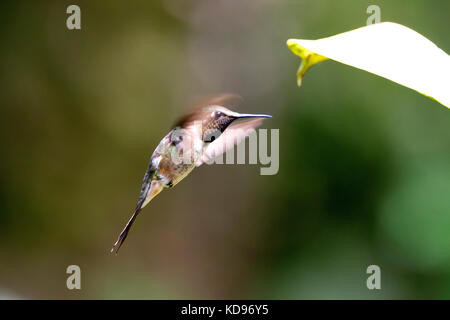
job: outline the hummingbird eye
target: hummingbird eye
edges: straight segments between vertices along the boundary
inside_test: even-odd
[[[219,111],[215,111],[213,112],[212,112],[210,116],[211,116],[211,118],[215,119],[221,116],[223,114]]]
[[[204,142],[209,143],[213,142],[217,138],[221,135],[221,134],[220,130],[212,129],[210,129],[205,132],[204,138]]]

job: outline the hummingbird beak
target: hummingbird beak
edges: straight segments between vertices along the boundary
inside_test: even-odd
[[[238,119],[245,118],[269,118],[273,117],[271,115],[261,114],[242,114],[236,113],[232,115],[232,116]]]

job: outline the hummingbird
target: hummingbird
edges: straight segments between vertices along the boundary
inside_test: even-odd
[[[110,251],[117,253],[127,236],[131,227],[141,210],[156,196],[163,190],[174,186],[187,176],[194,168],[222,154],[244,139],[248,134],[250,130],[255,128],[261,124],[264,118],[271,118],[271,115],[259,114],[248,114],[234,112],[221,105],[211,104],[199,108],[180,119],[171,130],[160,142],[152,154],[144,176],[138,201],[134,212]]]

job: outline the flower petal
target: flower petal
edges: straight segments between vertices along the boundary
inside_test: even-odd
[[[411,29],[399,24],[388,22],[384,22],[367,26],[326,38],[315,40],[289,39],[286,43],[292,52],[302,58],[302,62],[297,72],[298,84],[301,85],[301,79],[310,67],[327,59],[331,59],[380,76],[415,90],[433,99],[450,108],[450,58],[448,54],[422,35]]]

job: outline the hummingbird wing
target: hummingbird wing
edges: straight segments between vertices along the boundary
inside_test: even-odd
[[[218,105],[223,106],[230,107],[230,108],[238,104],[238,101],[242,100],[242,97],[236,94],[230,93],[223,93],[223,94],[200,97],[189,106],[191,107],[187,108],[191,111],[188,112],[175,123],[174,127],[186,128],[194,122],[204,119],[204,114],[211,112],[206,110],[206,106]]]
[[[196,164],[197,167],[210,160],[221,155],[238,144],[253,132],[253,130],[261,124],[264,118],[243,118],[235,120],[216,140],[215,140],[209,144],[206,148],[201,158]]]

